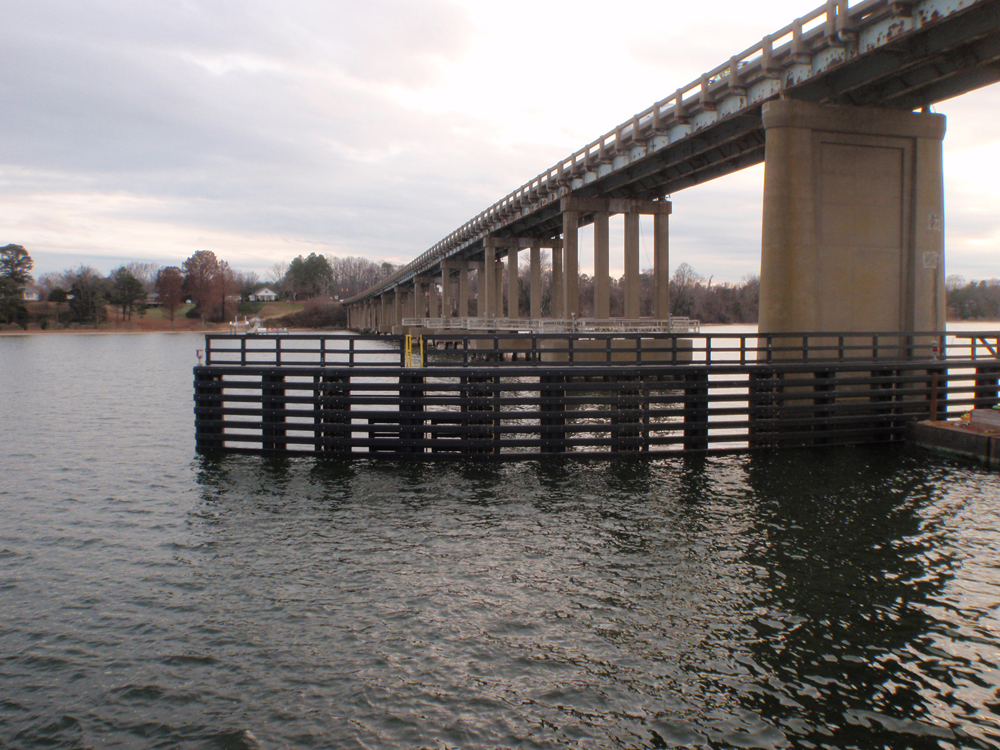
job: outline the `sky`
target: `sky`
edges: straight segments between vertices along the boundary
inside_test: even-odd
[[[0,244],[23,244],[35,261],[35,275],[89,264],[105,273],[130,260],[176,266],[197,250],[208,249],[235,268],[261,274],[301,254],[351,255],[404,264],[514,189],[597,137],[817,6],[817,0],[701,3],[635,0],[622,7],[576,0],[367,0],[363,3],[334,0],[34,0],[0,0]],[[947,273],[974,279],[1000,277],[1000,127],[1000,85],[942,103],[934,110],[949,116],[945,145]],[[759,272],[762,165],[672,195],[671,268],[686,262],[704,276],[728,283]],[[590,242],[581,231],[581,271],[588,271]],[[651,245],[651,230],[643,228],[643,247]],[[612,270],[621,268],[619,253],[612,252]]]

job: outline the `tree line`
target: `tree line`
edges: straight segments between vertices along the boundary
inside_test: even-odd
[[[309,301],[308,322],[331,321],[330,301],[355,296],[396,272],[396,266],[359,257],[328,257],[313,253],[271,266],[267,279],[261,279],[257,273],[237,270],[208,250],[197,250],[179,266],[161,267],[153,263],[133,262],[125,264],[105,276],[88,265],[40,276],[36,285],[42,299],[54,304],[56,323],[99,324],[107,321],[109,307],[119,320],[131,320],[133,314],[143,314],[148,303],[158,304],[173,324],[175,314],[190,303],[186,315],[204,322],[223,323],[238,314],[256,314],[262,305],[251,298],[266,286],[284,300]],[[754,274],[736,283],[719,283],[696,272],[688,263],[680,264],[670,280],[671,315],[696,319],[704,323],[756,323],[759,303],[760,279]],[[33,259],[23,246],[10,244],[0,249],[0,321],[7,325],[47,324],[47,313],[37,312],[34,319],[24,303],[24,288],[32,282]],[[959,276],[949,276],[946,283],[948,318],[966,320],[1000,320],[1000,280],[968,281]],[[640,275],[640,315],[651,316],[655,285],[651,270]],[[580,274],[580,317],[593,317],[594,278]],[[610,316],[624,316],[624,279],[610,280]],[[530,272],[526,262],[517,270],[521,310],[530,308]],[[543,265],[542,315],[552,315],[551,265]],[[470,292],[476,294],[476,280],[473,276]]]
[[[10,244],[0,249],[0,323],[26,326],[31,322],[47,328],[51,312],[46,310],[31,312],[25,304],[24,289],[33,284],[42,300],[52,304],[56,324],[99,325],[107,321],[110,307],[119,321],[130,321],[133,314],[143,315],[149,305],[159,306],[173,324],[177,312],[189,305],[186,315],[206,322],[224,322],[239,314],[256,314],[263,305],[251,299],[266,286],[281,298],[292,300],[314,300],[311,309],[323,307],[322,301],[351,296],[375,284],[396,270],[392,264],[355,257],[331,258],[314,254],[273,265],[269,279],[261,279],[256,272],[236,270],[210,250],[196,251],[179,266],[161,267],[154,263],[131,262],[118,267],[106,276],[88,265],[42,275],[35,281],[31,274],[35,262],[23,246]]]
[[[948,314],[949,319],[966,320],[1000,320],[1000,279],[966,281],[962,276],[949,276],[946,282]]]
[[[707,323],[756,323],[760,284],[758,276],[748,276],[738,283],[718,283],[697,273],[688,263],[681,263],[669,281],[670,301],[670,315],[677,317],[688,317]],[[651,269],[640,274],[640,317],[653,316],[655,289],[655,279]],[[579,286],[579,313],[582,318],[594,317],[594,278],[580,273]],[[625,283],[623,277],[609,279],[609,304],[611,317],[624,317],[625,297]],[[550,264],[542,263],[542,315],[549,318],[552,314],[553,302]],[[520,309],[530,309],[530,266],[521,264],[518,275]],[[475,293],[476,286],[473,281],[471,289]]]

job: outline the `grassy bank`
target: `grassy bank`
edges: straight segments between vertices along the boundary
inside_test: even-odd
[[[143,314],[133,313],[130,320],[122,320],[119,311],[108,305],[106,321],[96,326],[89,324],[69,323],[70,313],[67,305],[44,302],[25,303],[33,321],[44,319],[44,323],[32,321],[26,329],[18,325],[0,326],[0,333],[95,332],[149,332],[228,331],[228,323],[207,323],[203,325],[200,318],[188,318],[185,314],[194,307],[188,304],[176,310],[172,322],[166,310],[158,308],[148,308]],[[301,312],[305,306],[301,303],[289,302],[266,303],[257,317],[264,319],[280,317]]]

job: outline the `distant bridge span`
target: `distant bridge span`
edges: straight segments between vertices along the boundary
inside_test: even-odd
[[[626,317],[638,317],[638,251],[629,217],[654,213],[663,226],[657,229],[657,317],[667,318],[666,265],[666,195],[764,161],[768,146],[765,206],[762,294],[781,297],[762,301],[762,324],[777,330],[850,329],[852,322],[835,312],[810,318],[808,294],[837,295],[834,289],[814,289],[813,276],[828,274],[829,256],[848,247],[861,247],[867,259],[898,243],[901,257],[885,272],[902,278],[902,287],[891,311],[859,326],[931,330],[943,325],[943,301],[936,299],[943,278],[943,247],[940,160],[943,117],[908,113],[1000,80],[1000,0],[865,0],[850,8],[845,0],[831,0],[690,83],[548,169],[467,222],[383,282],[346,301],[351,327],[388,331],[408,317],[449,317],[455,308],[451,280],[478,266],[480,274],[478,317],[503,317],[496,254],[512,256],[515,278],[517,250],[532,247],[532,287],[541,285],[535,269],[537,247],[552,247],[557,318],[576,313],[576,227],[602,221],[611,213],[626,213]],[[892,193],[899,182],[900,202],[869,218],[881,228],[901,217],[898,234],[872,241],[872,226],[863,226],[849,243],[829,229],[844,219],[826,209],[834,181],[804,198],[789,187],[807,175],[828,174],[831,158],[853,170],[856,185],[886,180]],[[788,278],[789,253],[814,253],[806,278]],[[595,276],[598,296],[607,273],[606,244],[595,235]],[[809,289],[806,300],[786,300],[777,288],[793,282]],[[439,273],[448,310],[438,311],[436,296],[423,291]],[[458,278],[460,318],[468,314],[466,285]],[[803,142],[817,146],[809,164],[798,165]],[[520,318],[515,295],[509,295],[507,317]],[[597,317],[607,317],[606,304],[596,301]],[[916,257],[931,274],[921,281]],[[874,156],[878,172],[863,173]],[[913,309],[933,304],[923,317]],[[828,112],[833,126],[817,122]],[[936,300],[926,304],[929,283]],[[531,317],[539,317],[533,293]],[[920,235],[927,215],[928,237]],[[935,167],[933,141],[939,142]],[[902,160],[895,176],[897,150]]]

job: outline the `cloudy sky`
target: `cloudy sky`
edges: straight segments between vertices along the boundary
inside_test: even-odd
[[[406,262],[519,185],[601,134],[819,4],[817,0],[702,3],[634,0],[624,6],[564,0],[368,0],[363,3],[328,0],[30,0],[0,0],[0,244],[21,243],[34,256],[36,274],[89,264],[104,272],[131,260],[177,265],[198,249],[210,249],[237,268],[266,274],[272,264],[311,252]],[[948,273],[973,278],[1000,277],[1000,127],[1000,85],[939,105],[950,121],[945,145]],[[684,262],[722,282],[759,271],[762,166],[674,195],[670,265]]]

